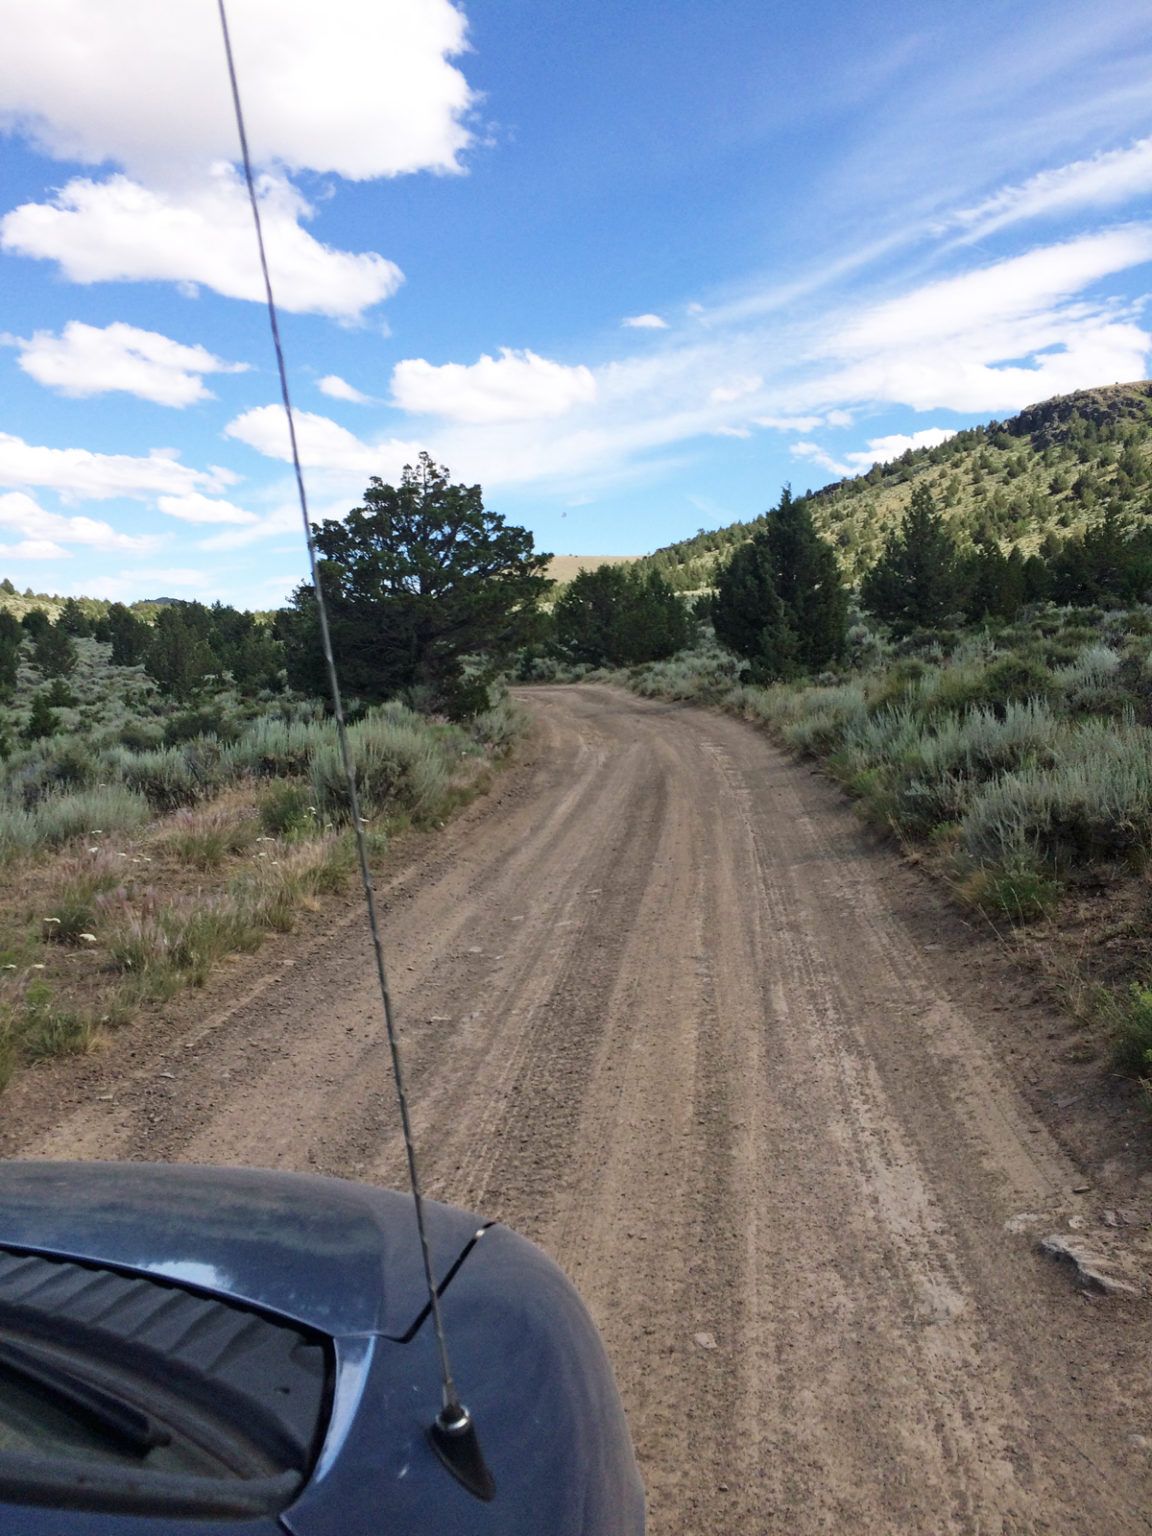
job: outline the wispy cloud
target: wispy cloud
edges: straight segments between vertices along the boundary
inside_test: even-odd
[[[668,322],[661,315],[654,313],[644,313],[638,315],[624,318],[620,323],[623,328],[642,330],[668,330]]]
[[[964,230],[967,242],[981,239],[1012,224],[1041,217],[1052,217],[1085,210],[1118,207],[1152,193],[1152,137],[1143,138],[1126,147],[1037,173],[1020,184],[1004,188],[974,206],[957,210],[948,223]]]

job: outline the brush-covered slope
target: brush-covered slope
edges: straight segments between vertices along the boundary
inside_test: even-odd
[[[1017,544],[1026,554],[1076,533],[1096,521],[1111,501],[1130,515],[1145,514],[1152,494],[1152,384],[1145,381],[1081,391],[1032,406],[1012,418],[961,431],[937,447],[906,452],[896,460],[812,493],[812,512],[818,527],[837,551],[847,575],[855,580],[874,562],[889,531],[903,516],[916,486],[925,483],[963,541],[994,537],[1006,552]],[[765,522],[762,516],[659,548],[642,563],[658,569],[681,591],[710,587],[717,565]]]

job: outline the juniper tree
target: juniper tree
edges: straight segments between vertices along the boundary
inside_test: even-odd
[[[623,666],[669,657],[688,643],[691,625],[685,605],[658,570],[650,570],[646,575],[627,566],[606,564],[581,572],[569,583],[554,607],[555,646],[568,659],[593,665]]]
[[[713,605],[713,623],[720,643],[750,661],[755,678],[761,680],[824,667],[844,653],[847,628],[847,597],[833,551],[816,532],[806,499],[794,499],[786,487],[776,508],[767,516],[763,528],[735,551],[727,566],[719,573]]]
[[[930,489],[922,484],[913,493],[910,505],[900,526],[890,534],[875,565],[867,572],[861,584],[861,601],[872,614],[903,630],[939,626],[957,607],[961,599],[961,573],[957,544],[943,517],[936,511]]]
[[[58,719],[45,694],[37,693],[33,698],[29,715],[22,734],[25,740],[31,742],[53,735],[58,729]]]
[[[36,638],[33,647],[33,661],[46,677],[64,677],[74,670],[77,660],[77,650],[72,638],[57,625],[47,624]]]
[[[348,692],[368,701],[385,699],[413,686],[421,686],[452,713],[462,713],[480,702],[479,692],[463,686],[464,658],[480,652],[490,667],[502,663],[533,638],[538,628],[538,602],[551,583],[545,573],[550,555],[535,552],[531,533],[484,506],[481,486],[450,483],[447,471],[422,452],[416,466],[406,466],[397,487],[372,477],[360,506],[341,521],[327,521],[313,529],[320,559],[338,671]],[[311,693],[326,693],[314,589],[306,582],[294,592],[290,606],[277,615],[277,634],[285,642],[289,682]]]

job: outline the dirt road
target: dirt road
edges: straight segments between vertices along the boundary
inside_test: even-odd
[[[831,788],[737,721],[587,687],[531,691],[540,727],[530,760],[435,840],[430,854],[386,884],[387,933],[429,1193],[503,1217],[544,1244],[573,1275],[603,1329],[624,1391],[658,1536],[838,1533],[1126,1533],[1152,1530],[1152,1434],[1146,1301],[1088,1298],[1032,1247],[1038,1233],[1099,1223],[1100,1194],[1020,1093],[1010,972],[889,850],[875,846]],[[353,911],[309,942],[295,939],[235,974],[232,1001],[199,1019],[128,1032],[97,1060],[27,1075],[5,1100],[5,1153],[246,1161],[402,1183],[402,1163],[362,928]]]

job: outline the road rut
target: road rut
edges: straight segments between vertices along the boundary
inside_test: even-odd
[[[832,789],[738,721],[585,685],[525,692],[539,725],[530,760],[438,837],[428,855],[382,884],[387,939],[428,1193],[503,1218],[547,1247],[578,1283],[608,1342],[646,1477],[653,1533],[805,1536],[809,1533],[1123,1533],[1152,1531],[1152,1438],[1146,1302],[1090,1301],[1033,1250],[1032,1239],[1091,1205],[1080,1170],[1023,1098],[1001,1050],[999,957],[986,946],[959,953],[961,926],[920,877],[872,842]],[[312,940],[294,940],[228,1004],[146,1041],[132,1034],[93,1063],[29,1075],[9,1093],[3,1150],[33,1156],[162,1157],[318,1170],[399,1185],[405,1179],[366,941],[354,910]],[[71,1105],[49,1089],[71,1083]]]

